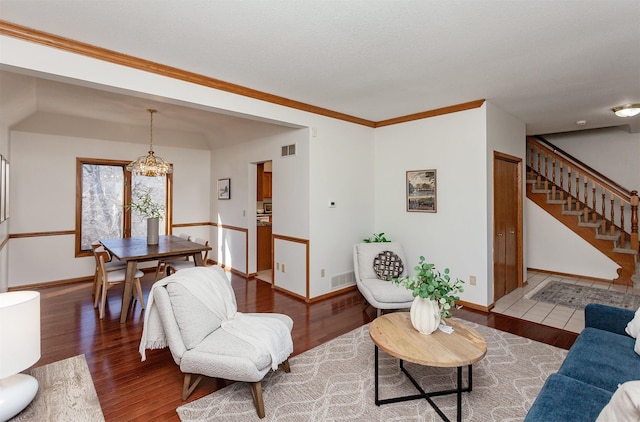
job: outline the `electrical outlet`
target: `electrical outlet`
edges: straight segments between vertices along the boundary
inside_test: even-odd
[[[285,264],[282,264],[282,272],[285,273],[286,272],[285,269]]]
[[[472,276],[474,275],[470,276],[469,284],[473,286],[477,285],[476,284],[476,276]]]
[[[325,269],[321,269],[320,275],[321,277],[325,277]]]
[[[279,272],[280,268],[280,263],[276,262],[276,270],[278,270]]]

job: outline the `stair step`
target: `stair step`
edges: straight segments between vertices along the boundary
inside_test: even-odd
[[[603,240],[613,241],[617,241],[619,237],[619,234],[612,235],[608,234],[604,235],[600,234],[596,234],[596,239]]]
[[[539,188],[535,187],[532,187],[532,193],[538,193],[547,194],[551,191],[548,189]]]
[[[563,209],[562,214],[567,215],[575,215],[577,216],[583,214],[583,211],[581,210],[564,210]]]
[[[595,222],[597,223],[589,222],[585,222],[579,221],[578,224],[578,226],[583,227],[589,227],[598,228],[601,224],[601,222]]]
[[[633,255],[637,255],[638,253],[639,252],[632,249],[625,248],[621,248],[615,247],[613,250],[614,252],[619,253]]]

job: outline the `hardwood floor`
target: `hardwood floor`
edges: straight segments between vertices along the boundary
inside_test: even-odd
[[[138,350],[144,316],[138,304],[130,310],[127,323],[119,324],[121,286],[110,289],[108,303],[104,319],[100,320],[93,306],[90,283],[78,283],[68,285],[37,289],[41,292],[42,356],[36,367],[79,354],[85,354],[106,421],[179,421],[175,409],[184,403],[181,399],[183,376],[174,362],[168,349],[147,351],[147,361],[141,362]],[[373,308],[363,309],[363,297],[355,291],[312,304],[307,304],[285,294],[272,290],[269,284],[254,279],[248,280],[235,276],[232,280],[240,312],[276,312],[289,314],[294,320],[293,338],[295,355],[303,352],[371,321],[376,316]],[[454,316],[563,348],[569,348],[575,340],[576,334],[501,315],[460,308]],[[187,400],[192,401],[227,385],[225,381],[205,379]],[[153,272],[141,279],[145,300],[153,281]]]

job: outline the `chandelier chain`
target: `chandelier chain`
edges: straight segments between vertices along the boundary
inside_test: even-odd
[[[157,110],[153,109],[149,109],[147,110],[150,114],[150,151],[153,151],[153,114],[157,112]]]

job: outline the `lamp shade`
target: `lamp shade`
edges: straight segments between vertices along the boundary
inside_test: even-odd
[[[41,353],[40,308],[40,293],[33,291],[19,291],[15,292],[0,293],[0,379],[16,374],[30,367],[40,359]]]

